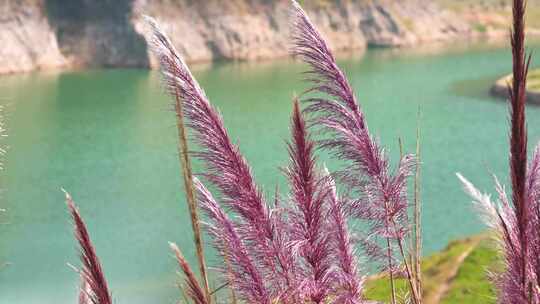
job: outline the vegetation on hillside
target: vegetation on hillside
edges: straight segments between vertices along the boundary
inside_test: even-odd
[[[536,70],[531,70],[528,75],[527,82],[527,89],[530,91],[535,92],[539,92],[540,94],[540,69],[534,69]]]
[[[456,276],[451,282],[450,288],[446,294],[442,299],[441,304],[469,303],[480,303],[487,304],[496,303],[496,296],[495,289],[489,278],[489,272],[498,272],[502,271],[501,266],[500,256],[496,249],[492,240],[482,240],[472,251],[463,262]]]
[[[508,24],[512,19],[512,8],[511,1],[491,0],[435,0],[442,8],[447,9],[466,16],[468,12],[475,11],[471,18],[483,18],[483,20],[479,20],[475,30],[481,32],[485,32],[488,27],[497,30],[508,31]],[[529,0],[528,3],[526,19],[527,25],[530,29],[540,29],[540,0]],[[480,8],[483,10],[471,10],[471,8]],[[487,14],[484,18],[482,16],[482,11]]]
[[[422,267],[424,282],[424,304],[431,304],[480,303],[485,304],[495,303],[495,290],[489,279],[489,271],[496,271],[500,260],[493,241],[487,234],[451,242],[444,250],[427,257],[422,262]],[[387,280],[387,276],[383,274],[369,278],[366,287],[366,298],[390,304],[389,291]],[[397,281],[398,290],[405,291],[406,283],[402,278]],[[401,297],[406,293],[401,292]]]
[[[534,69],[529,71],[527,78],[527,85],[526,87],[528,92],[540,93],[540,69]],[[508,85],[512,86],[512,75],[507,75],[496,82],[495,86],[499,87],[501,91],[505,89],[507,93],[507,87]]]

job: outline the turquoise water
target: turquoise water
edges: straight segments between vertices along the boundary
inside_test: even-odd
[[[60,187],[70,191],[79,205],[102,261],[116,303],[174,303],[180,296],[176,287],[175,266],[166,241],[176,241],[193,261],[189,221],[182,193],[176,150],[176,130],[168,99],[162,94],[157,73],[144,70],[95,70],[71,72],[48,72],[0,77],[0,104],[7,105],[10,151],[1,180],[4,190],[0,206],[8,211],[0,217],[0,262],[10,262],[9,266],[0,271],[0,303],[56,304],[75,303],[79,278],[65,263],[78,264],[76,247]],[[403,137],[405,150],[414,150],[418,107],[421,111],[423,174],[422,192],[425,250],[427,254],[444,247],[448,241],[482,231],[484,227],[473,213],[468,199],[462,192],[454,173],[460,171],[482,189],[491,190],[490,171],[504,178],[507,167],[507,107],[503,101],[489,96],[487,92],[492,81],[510,70],[510,51],[496,46],[470,45],[450,50],[397,51],[373,50],[362,56],[352,56],[340,60],[358,94],[372,131],[377,134],[393,156],[398,156],[398,137]],[[276,184],[285,185],[277,167],[286,164],[285,141],[288,137],[288,125],[292,94],[303,90],[299,73],[305,66],[289,60],[254,64],[218,64],[194,67],[195,73],[211,100],[220,108],[230,132],[252,165],[257,179],[267,192],[272,193]],[[528,108],[530,137],[532,144],[540,139],[540,106]]]

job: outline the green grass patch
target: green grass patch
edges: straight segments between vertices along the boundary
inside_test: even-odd
[[[473,25],[473,28],[476,32],[483,33],[487,32],[487,26],[483,24],[478,23]]]
[[[531,91],[536,91],[540,92],[540,69],[536,69],[529,71],[527,82],[527,88]]]
[[[446,249],[438,253],[432,255],[426,258],[422,262],[422,266],[424,290],[424,298],[428,299],[433,297],[438,291],[441,285],[448,281],[453,269],[463,253],[468,250],[478,242],[478,237],[463,240],[451,242]],[[390,302],[390,286],[388,276],[380,276],[375,279],[368,280],[366,287],[366,295],[367,299],[388,303]],[[396,279],[396,290],[399,298],[405,296],[408,289],[406,279]]]
[[[452,282],[446,295],[441,302],[443,304],[468,303],[480,303],[487,304],[496,303],[495,295],[495,291],[492,284],[488,279],[487,274],[487,270],[495,271],[498,263],[498,255],[492,242],[488,240],[484,240],[477,246],[465,260],[459,269],[457,275]]]
[[[485,0],[481,1],[475,0],[434,0],[443,8],[452,11],[458,14],[470,12],[473,9],[482,11],[486,11],[492,14],[503,16],[508,20],[508,24],[491,24],[491,26],[497,29],[509,29],[511,26],[511,9],[509,5],[510,1],[505,4],[499,0]],[[528,3],[526,17],[526,23],[529,28],[540,29],[540,0],[529,0]],[[473,30],[480,32],[484,32],[481,27],[473,24]]]
[[[381,302],[390,303],[391,299],[391,289],[389,281],[388,276],[384,276],[382,277],[368,282],[366,286],[366,298],[370,300]],[[407,285],[407,281],[403,279],[398,279],[395,281],[396,291],[399,297],[403,297],[408,289]]]
[[[530,70],[528,75],[527,82],[527,89],[528,91],[540,93],[540,69],[532,69],[534,70]],[[506,83],[511,82],[512,77],[509,75],[507,76],[501,80],[499,80],[500,85],[506,85]]]
[[[540,28],[540,8],[538,5],[534,5],[534,6],[529,4],[527,8],[526,17],[526,22],[528,27],[535,28],[537,29]]]

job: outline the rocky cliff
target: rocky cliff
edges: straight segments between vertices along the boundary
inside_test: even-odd
[[[170,35],[179,50],[192,62],[220,59],[239,60],[256,60],[286,56],[288,48],[288,0],[69,0],[0,0],[0,73],[7,73],[55,67],[94,66],[153,66],[154,62],[147,48],[147,29],[142,14],[154,16]],[[454,0],[453,7],[445,4],[446,0],[304,0],[306,10],[328,39],[333,49],[340,51],[360,50],[370,46],[405,46],[437,41],[446,41],[482,35],[492,35],[499,32],[506,33],[506,24],[509,8],[503,4],[493,4],[494,0]],[[474,2],[456,8],[454,3]]]
[[[66,66],[66,60],[60,51],[54,29],[50,26],[43,0],[32,0],[10,1],[4,0],[0,2],[0,73],[8,73],[26,71],[37,69]]]

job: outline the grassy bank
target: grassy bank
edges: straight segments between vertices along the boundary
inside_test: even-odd
[[[424,298],[426,304],[442,303],[446,304],[469,303],[495,303],[495,294],[487,275],[488,270],[496,270],[497,264],[497,254],[492,240],[486,235],[482,235],[452,242],[442,251],[428,257],[422,261],[424,281]],[[390,289],[387,276],[377,276],[368,280],[367,287],[367,295],[369,299],[381,301],[389,303]],[[397,290],[402,291],[406,290],[406,279],[397,281]]]
[[[477,18],[478,22],[474,29],[480,32],[486,31],[488,27],[497,30],[508,31],[510,22],[512,15],[510,1],[490,0],[435,0],[441,7],[457,13],[461,15],[471,15],[472,18]],[[540,0],[529,0],[527,9],[526,20],[529,29],[540,29]]]
[[[534,69],[529,72],[527,87],[528,89],[529,90],[533,92],[539,92],[540,94],[540,69]]]
[[[540,93],[540,69],[532,69],[531,71],[530,69],[527,79],[527,91],[531,93]],[[508,83],[511,83],[512,79],[511,75],[509,75],[497,81],[497,85],[501,86],[505,88]]]
[[[540,69],[533,69],[529,71],[527,82],[527,101],[536,104],[540,104]],[[512,80],[512,75],[508,75],[504,77],[497,80],[491,89],[491,93],[496,96],[507,98],[508,96],[508,84],[510,84]]]

